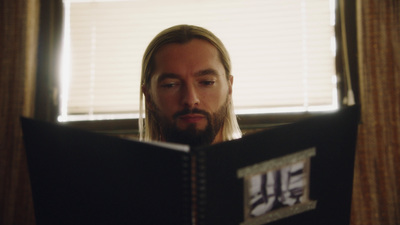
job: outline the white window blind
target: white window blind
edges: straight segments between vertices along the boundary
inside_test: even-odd
[[[60,121],[123,118],[137,117],[139,108],[139,87],[142,56],[147,45],[156,34],[167,27],[179,24],[191,24],[201,26],[210,30],[220,38],[230,53],[233,68],[234,82],[233,96],[236,113],[258,113],[292,111],[332,110],[338,107],[335,63],[334,0],[217,0],[182,0],[78,1],[65,1],[66,16],[61,98]]]

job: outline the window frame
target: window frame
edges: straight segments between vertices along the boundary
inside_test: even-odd
[[[59,66],[63,20],[63,5],[62,0],[41,0],[39,41],[38,50],[37,75],[35,114],[36,119],[57,123],[57,117],[59,113],[58,101],[59,87]],[[344,68],[343,45],[342,30],[346,27],[346,32],[348,51],[348,57],[351,81],[356,103],[359,103],[358,73],[356,19],[356,0],[346,1],[336,0],[336,12],[335,34],[337,43],[336,66],[336,71],[338,78],[337,87],[338,89],[339,109],[344,107],[343,99],[346,97],[347,85]],[[330,112],[300,112],[296,113],[274,113],[256,114],[238,115],[240,128],[246,133],[261,129],[266,129],[284,124],[290,123],[317,115],[325,114]],[[118,120],[71,121],[60,123],[64,125],[97,132],[113,135],[126,136],[138,136],[138,119],[120,119]],[[342,26],[341,19],[341,9],[340,4],[344,4],[345,27]]]

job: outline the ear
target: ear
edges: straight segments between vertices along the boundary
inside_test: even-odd
[[[229,95],[233,94],[232,93],[232,89],[233,83],[234,78],[233,75],[230,75],[228,81]]]
[[[150,92],[145,85],[142,85],[141,88],[145,98],[145,108],[147,108],[151,110],[152,110],[151,97]]]

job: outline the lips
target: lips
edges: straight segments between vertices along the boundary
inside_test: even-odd
[[[186,115],[179,116],[179,119],[187,123],[195,123],[200,121],[206,118],[205,117],[205,116],[201,114],[184,114]]]

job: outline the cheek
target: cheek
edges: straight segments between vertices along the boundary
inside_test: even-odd
[[[164,115],[169,116],[176,112],[177,104],[178,101],[177,100],[174,96],[164,94],[161,94],[154,96],[153,101],[154,105],[155,103],[157,107]]]
[[[209,108],[209,110],[214,112],[216,111],[226,102],[228,95],[229,94],[227,89],[222,89],[224,90],[219,90],[215,92],[207,93],[204,94],[202,101],[203,105],[204,105]]]

